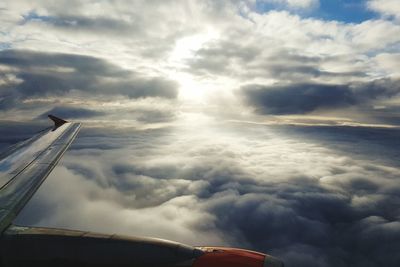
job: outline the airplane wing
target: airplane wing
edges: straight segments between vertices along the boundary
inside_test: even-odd
[[[0,156],[0,232],[5,230],[51,172],[57,163],[76,136],[80,128],[81,123],[71,123],[51,115],[48,117],[54,121],[54,127],[41,132],[29,139],[13,146]]]
[[[83,267],[95,266],[110,267],[208,267],[283,267],[283,263],[274,257],[261,253],[241,249],[218,247],[194,247],[166,240],[152,238],[132,237],[59,229],[17,226],[12,224],[13,220],[54,168],[79,131],[81,124],[68,122],[55,116],[49,115],[50,119],[54,122],[54,127],[43,131],[29,139],[13,146],[0,155],[0,267],[42,266]]]

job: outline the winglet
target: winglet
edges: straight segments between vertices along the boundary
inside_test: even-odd
[[[49,116],[48,114],[49,119],[50,119],[54,122],[54,126],[52,130],[53,131],[54,131],[58,128],[64,124],[68,122],[68,121],[62,119],[57,117],[50,114]]]

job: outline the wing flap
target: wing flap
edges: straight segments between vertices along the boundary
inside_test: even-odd
[[[0,232],[4,231],[35,192],[53,169],[76,136],[80,128],[81,123],[69,123],[67,122],[55,129],[44,132],[26,141],[5,158],[0,161]]]

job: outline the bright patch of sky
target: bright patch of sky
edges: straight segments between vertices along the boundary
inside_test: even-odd
[[[293,4],[301,1],[272,0],[256,1],[256,10],[261,13],[267,12],[271,10],[290,10],[290,11],[298,14],[303,17],[309,17],[327,20],[334,20],[349,23],[357,23],[378,17],[378,15],[367,7],[367,2],[364,0],[320,0],[319,4],[301,5],[297,5]],[[311,3],[313,1],[307,1]]]

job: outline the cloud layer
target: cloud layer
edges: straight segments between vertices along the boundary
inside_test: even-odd
[[[193,125],[192,129],[179,128],[147,131],[99,129],[85,129],[59,166],[20,216],[18,223],[73,228],[138,235],[156,236],[198,245],[214,244],[236,246],[263,251],[284,258],[288,266],[373,266],[381,265],[395,266],[399,259],[394,252],[399,240],[398,158],[398,130],[358,128],[271,127],[256,125],[228,124],[213,124],[206,127]],[[385,143],[370,138],[375,135],[386,136]]]
[[[106,101],[112,101],[114,106],[120,103],[142,98],[176,99],[180,101],[173,112],[170,107],[168,112],[176,113],[193,108],[193,104],[219,105],[224,110],[232,110],[240,105],[237,114],[231,114],[234,120],[239,114],[250,113],[254,108],[253,102],[240,97],[236,90],[250,87],[283,89],[279,94],[279,105],[286,103],[290,106],[291,98],[288,93],[294,93],[306,102],[315,101],[319,103],[304,103],[305,107],[297,107],[283,111],[273,105],[267,113],[280,114],[303,114],[303,119],[308,120],[308,112],[312,110],[313,116],[326,116],[325,112],[319,113],[320,106],[341,112],[343,108],[351,106],[344,119],[357,123],[384,124],[397,125],[397,119],[391,110],[398,109],[398,94],[386,94],[387,88],[380,87],[383,93],[373,93],[384,97],[358,99],[360,88],[355,94],[351,87],[374,86],[377,82],[388,80],[392,90],[398,88],[399,73],[396,59],[400,53],[399,46],[400,24],[388,14],[393,2],[369,1],[364,7],[378,12],[375,17],[356,23],[322,20],[297,10],[318,6],[318,1],[200,1],[151,1],[79,2],[59,1],[56,5],[50,1],[24,1],[4,3],[1,10],[2,16],[1,65],[2,73],[0,80],[1,92],[0,105],[4,116],[22,116],[23,110],[34,109],[37,116],[44,112],[42,99],[51,97],[60,99],[58,105],[82,105],[82,101],[71,101],[86,99],[97,102],[99,106]],[[312,87],[312,98],[304,97],[304,84]],[[272,2],[284,7],[276,10]],[[56,107],[47,103],[47,111]],[[15,107],[19,112],[8,112]],[[324,98],[332,99],[321,104]],[[316,89],[322,86],[327,90]]]

